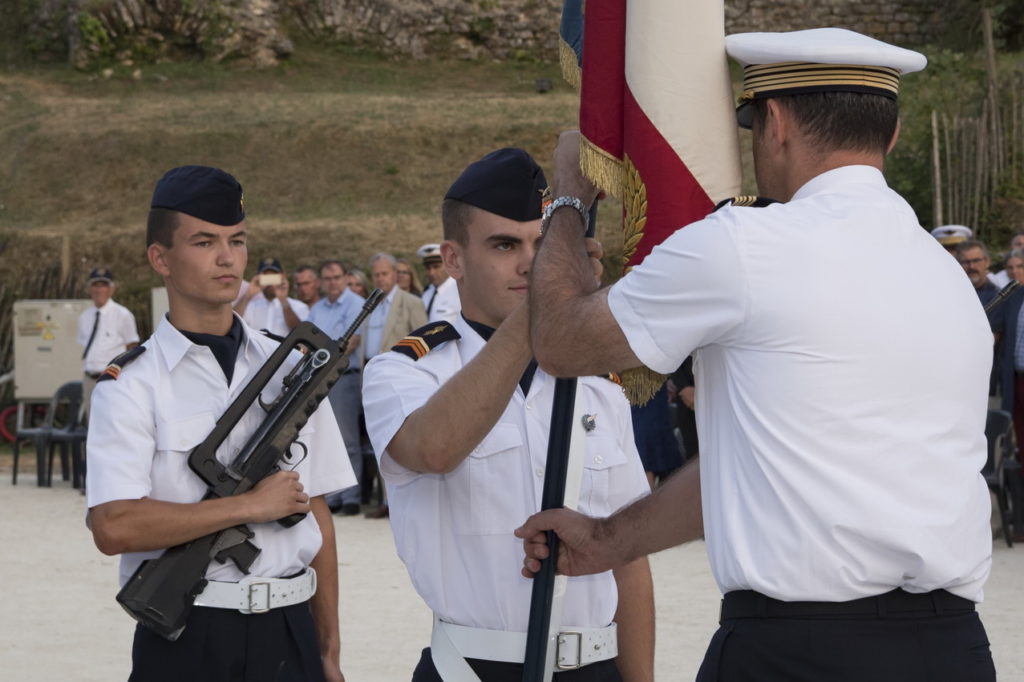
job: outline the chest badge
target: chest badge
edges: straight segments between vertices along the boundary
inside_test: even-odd
[[[581,422],[583,429],[587,432],[593,431],[596,427],[596,414],[584,414],[581,418]]]

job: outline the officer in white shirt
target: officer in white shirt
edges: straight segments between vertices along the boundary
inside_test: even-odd
[[[107,268],[95,268],[90,273],[88,280],[88,292],[94,306],[83,311],[78,320],[77,341],[83,348],[82,358],[83,372],[83,413],[88,414],[91,394],[99,377],[112,359],[125,351],[138,346],[139,340],[135,318],[127,308],[112,299],[115,288],[113,272]]]
[[[301,456],[296,448],[279,470],[242,495],[204,499],[208,487],[187,465],[189,452],[206,438],[222,414],[279,345],[233,316],[231,307],[245,269],[247,232],[239,182],[219,169],[187,165],[167,172],[155,187],[147,227],[148,259],[167,285],[170,312],[147,342],[115,359],[101,378],[95,393],[87,447],[88,522],[98,548],[107,555],[121,555],[120,583],[124,584],[143,560],[157,557],[167,548],[240,524],[248,525],[259,553],[245,577],[231,561],[211,561],[205,577],[210,581],[198,596],[180,637],[172,643],[139,624],[134,635],[131,680],[161,681],[200,680],[343,680],[339,664],[337,569],[333,521],[323,495],[355,483],[335,420],[326,405],[314,412],[298,439],[307,447]],[[218,449],[217,459],[227,464],[266,417],[263,408],[254,404]],[[286,362],[260,397],[272,402],[291,363]],[[305,519],[288,529],[275,521],[294,513],[306,513]]]
[[[258,330],[265,330],[278,337],[284,337],[301,322],[309,318],[309,307],[304,303],[296,299],[288,297],[289,289],[288,279],[284,276],[280,261],[275,258],[263,258],[257,268],[257,274],[249,284],[246,295],[241,297],[235,305],[235,309],[250,326]]]
[[[529,350],[526,298],[531,263],[537,243],[542,194],[547,185],[540,167],[521,149],[502,149],[469,166],[450,189],[442,208],[445,240],[441,247],[445,265],[459,286],[463,308],[455,323],[431,322],[367,364],[363,389],[366,424],[387,485],[395,543],[419,594],[435,613],[435,632],[413,675],[413,680],[521,680],[532,585],[516,569],[520,546],[511,532],[525,515],[540,507],[555,378],[537,369]],[[555,680],[652,680],[653,670],[653,606],[649,567],[643,558],[599,575],[569,581],[563,605],[562,629],[581,634],[565,637],[558,650],[559,670],[582,663],[581,669],[555,673]],[[629,408],[619,386],[606,378],[588,377],[579,381],[587,413],[594,416],[594,428],[588,432],[579,503],[583,512],[602,517],[650,491],[633,441]]]
[[[739,123],[752,125],[754,159],[759,191],[778,201],[764,207],[727,206],[674,234],[614,286],[597,291],[582,271],[582,219],[573,209],[553,211],[535,267],[530,303],[532,339],[539,364],[562,377],[644,365],[666,374],[696,350],[697,419],[702,447],[699,467],[685,468],[652,496],[605,521],[589,520],[564,510],[542,513],[517,530],[528,552],[523,572],[530,574],[548,553],[540,529],[555,529],[564,544],[558,567],[569,574],[589,573],[704,535],[714,576],[724,596],[720,628],[711,642],[697,680],[725,680],[973,682],[996,679],[987,639],[975,609],[991,566],[990,501],[981,469],[986,459],[985,425],[992,336],[971,285],[919,222],[909,205],[886,185],[881,169],[899,131],[896,98],[900,74],[923,69],[925,57],[839,28],[787,33],[740,34],[727,38],[728,52],[746,68]],[[564,194],[589,205],[598,191],[578,173],[578,137],[566,134],[557,148],[553,207]]]
[[[459,315],[461,308],[458,290],[455,280],[450,277],[442,262],[441,248],[439,244],[425,244],[417,250],[417,255],[422,261],[427,279],[430,283],[424,291],[422,298],[427,316],[428,322],[440,321],[455,322]]]

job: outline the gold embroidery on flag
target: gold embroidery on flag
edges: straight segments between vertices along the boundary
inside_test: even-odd
[[[624,273],[628,272],[631,267],[629,263],[635,254],[638,246],[643,237],[647,219],[647,211],[648,205],[646,187],[638,170],[632,162],[628,155],[624,155],[624,178],[623,199],[624,216],[623,227],[623,253]]]

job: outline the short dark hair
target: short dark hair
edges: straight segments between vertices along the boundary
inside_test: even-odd
[[[990,255],[986,246],[981,241],[974,239],[969,239],[956,244],[956,253],[958,256],[962,255],[967,251],[973,249],[981,249],[986,259],[990,259]]]
[[[147,247],[153,244],[158,243],[168,248],[172,247],[174,233],[180,222],[180,212],[171,209],[161,208],[151,208],[148,215],[146,233],[146,243]]]
[[[293,275],[297,275],[301,272],[308,271],[313,272],[319,278],[319,271],[311,265],[307,264],[302,264],[293,269]]]
[[[445,199],[442,204],[442,223],[444,239],[454,241],[465,247],[468,242],[468,229],[472,219],[474,211],[480,210],[470,204],[454,199]]]
[[[321,262],[318,268],[318,274],[322,275],[323,269],[328,266],[332,265],[336,265],[341,268],[343,275],[347,274],[347,269],[344,264],[340,260],[334,259],[329,259]]]
[[[821,92],[786,95],[754,100],[754,118],[759,128],[763,128],[767,114],[767,101],[772,98],[791,113],[802,131],[825,151],[850,150],[885,153],[896,131],[898,123],[898,106],[895,100],[885,96],[862,93],[840,92]]]

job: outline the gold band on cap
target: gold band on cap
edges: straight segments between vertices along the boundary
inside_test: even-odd
[[[899,70],[890,67],[796,62],[749,65],[744,67],[743,92],[738,102],[742,104],[767,93],[782,94],[812,91],[851,91],[873,93],[895,98],[898,93],[900,76]]]

